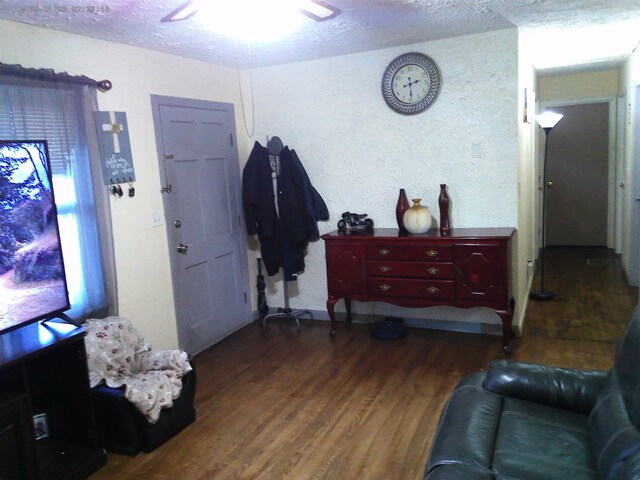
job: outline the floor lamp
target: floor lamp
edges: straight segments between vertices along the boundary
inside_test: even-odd
[[[529,298],[535,300],[553,300],[556,296],[553,292],[545,291],[544,284],[545,250],[546,246],[545,228],[546,222],[546,171],[548,148],[548,141],[549,133],[562,118],[564,115],[548,111],[536,116],[536,121],[545,132],[545,142],[543,168],[542,189],[542,209],[541,240],[540,262],[541,266],[540,277],[540,290],[529,293]]]

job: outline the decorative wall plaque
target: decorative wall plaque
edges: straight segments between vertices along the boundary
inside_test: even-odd
[[[125,183],[131,183],[135,181],[135,174],[130,145],[126,115],[124,112],[103,111],[105,112],[96,112],[96,123],[99,139],[104,181],[106,185]]]

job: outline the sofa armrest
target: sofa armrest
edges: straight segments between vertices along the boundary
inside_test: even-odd
[[[516,362],[505,360],[493,360],[489,365],[484,383],[484,388],[492,392],[512,397],[544,404],[551,406],[584,414],[588,414],[595,404],[598,395],[604,384],[607,372],[592,370],[588,371],[562,368],[532,363]]]

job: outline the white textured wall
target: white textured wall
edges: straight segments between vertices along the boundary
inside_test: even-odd
[[[527,269],[527,263],[536,259],[535,223],[534,210],[535,199],[538,195],[536,180],[535,155],[535,132],[539,131],[538,126],[533,117],[536,112],[535,72],[532,64],[534,40],[530,36],[520,33],[519,40],[518,61],[519,65],[518,112],[518,162],[519,166],[518,175],[518,232],[514,252],[512,271],[514,287],[520,298],[516,305],[514,317],[514,328],[518,334],[522,333],[525,312],[528,298],[527,294],[533,275],[533,269]],[[526,92],[526,109],[525,113],[525,90]]]
[[[328,204],[331,222],[319,224],[323,233],[334,230],[341,213],[347,211],[369,214],[378,227],[396,227],[395,206],[400,188],[405,188],[410,199],[418,196],[438,220],[437,197],[440,183],[446,183],[452,200],[451,222],[454,227],[518,227],[518,185],[518,31],[512,29],[328,59],[260,69],[253,71],[256,124],[255,139],[264,144],[266,135],[277,135],[298,153],[313,183]],[[383,70],[397,55],[416,50],[430,56],[439,64],[443,80],[442,90],[436,103],[424,113],[414,116],[402,116],[389,109],[382,98],[380,87]],[[310,244],[306,259],[307,267],[291,293],[291,306],[324,311],[326,299],[326,277],[323,241]],[[279,276],[269,281],[269,305],[276,306],[283,304]],[[355,312],[383,311],[387,307],[361,304],[353,306]],[[472,144],[479,144],[482,158],[471,158]]]
[[[559,75],[541,75],[538,79],[538,88],[539,98],[541,102],[581,100],[588,98],[603,98],[617,96],[619,89],[619,73],[618,69],[607,70],[588,72],[581,72]]]
[[[113,82],[113,89],[106,93],[97,93],[100,110],[126,111],[136,175],[136,194],[134,198],[112,199],[111,203],[116,255],[120,314],[131,319],[142,332],[146,340],[158,348],[175,348],[178,344],[166,231],[164,227],[151,227],[151,215],[153,211],[163,212],[159,169],[150,99],[151,94],[201,99],[239,104],[238,88],[235,70],[138,48],[11,22],[0,21],[0,61],[8,64],[17,63],[25,67],[50,68],[76,75],[83,74],[98,80],[107,78]],[[240,156],[246,155],[246,141],[240,145]],[[237,130],[240,135],[245,129],[237,123]],[[241,120],[237,112],[235,120]]]
[[[634,140],[640,133],[640,112],[636,109],[640,103],[636,97],[640,83],[640,48],[636,48],[626,61],[622,70],[621,81],[621,92],[626,95],[627,118],[625,136],[626,141],[625,150],[625,185],[630,186],[637,185],[640,177],[640,151],[636,150]],[[624,270],[628,272],[632,266],[629,261],[631,254],[631,236],[639,232],[632,232],[633,224],[632,214],[634,210],[635,194],[632,188],[625,188],[624,197],[623,240],[623,249],[622,258]]]

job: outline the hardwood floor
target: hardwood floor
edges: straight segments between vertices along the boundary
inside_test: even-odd
[[[381,341],[370,338],[365,325],[341,326],[333,341],[328,337],[329,322],[309,322],[299,332],[287,325],[270,324],[264,330],[258,322],[247,326],[198,356],[197,421],[156,451],[131,458],[109,453],[107,466],[92,476],[92,480],[108,479],[339,480],[420,480],[441,410],[452,388],[463,375],[484,368],[490,359],[502,357],[500,337],[493,336],[413,329],[401,340]],[[560,296],[555,302],[530,302],[523,336],[515,341],[514,360],[539,362],[574,368],[609,369],[616,342],[638,298],[638,290],[627,286],[619,265],[587,266],[586,258],[611,258],[610,251],[586,249],[551,249],[547,255],[546,286]]]

